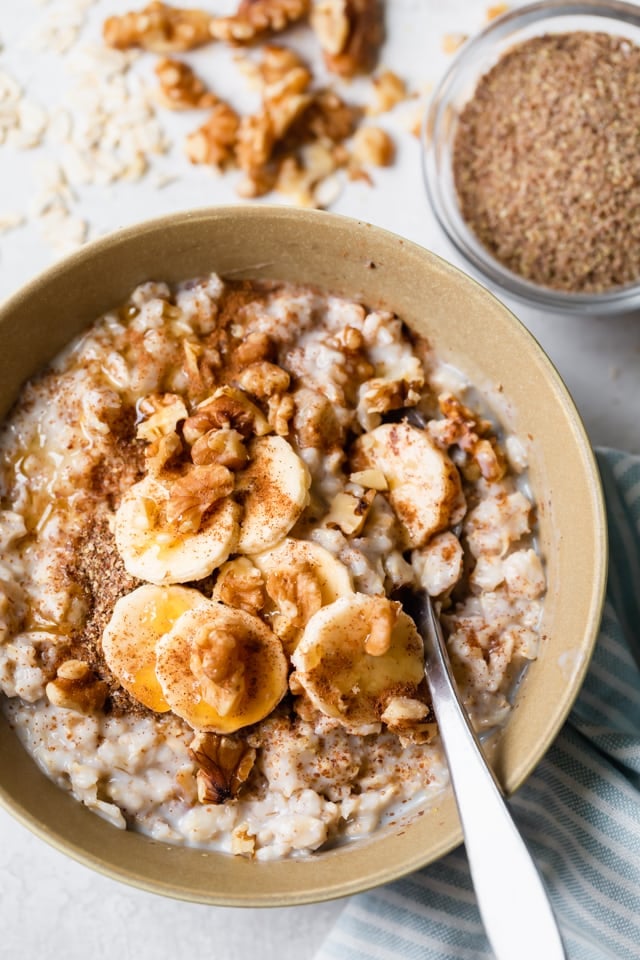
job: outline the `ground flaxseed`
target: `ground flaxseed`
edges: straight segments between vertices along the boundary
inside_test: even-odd
[[[461,112],[453,153],[453,170],[462,216],[486,248],[506,267],[530,281],[547,287],[574,292],[599,292],[640,279],[640,48],[626,39],[602,33],[578,32],[537,37],[511,48],[480,81],[472,98]]]

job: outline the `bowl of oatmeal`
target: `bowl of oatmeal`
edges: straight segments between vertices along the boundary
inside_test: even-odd
[[[538,1],[508,11],[466,42],[433,93],[422,131],[423,175],[430,204],[446,235],[472,271],[485,282],[530,305],[560,313],[604,316],[636,310],[640,302],[640,239],[635,213],[639,202],[636,118],[640,87],[640,12],[636,3]]]
[[[370,225],[326,214],[267,207],[229,207],[173,215],[122,231],[83,249],[25,287],[0,312],[2,371],[0,641],[2,804],[35,833],[88,866],[156,893],[222,905],[284,905],[344,896],[396,878],[439,858],[461,837],[423,672],[422,645],[403,603],[415,588],[429,590],[444,628],[459,687],[506,791],[515,791],[540,759],[566,717],[583,678],[598,625],[606,568],[606,536],[598,476],[581,421],[559,377],[532,337],[492,295],[454,268],[417,246]]]

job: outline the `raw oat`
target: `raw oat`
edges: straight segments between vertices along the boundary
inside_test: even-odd
[[[460,115],[453,156],[453,170],[462,216],[488,251],[507,268],[534,283],[559,290],[596,293],[639,280],[640,269],[640,48],[626,39],[602,33],[577,32],[536,37],[511,49],[480,81],[473,96]]]

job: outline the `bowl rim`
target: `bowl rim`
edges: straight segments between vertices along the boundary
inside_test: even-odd
[[[568,717],[580,690],[593,653],[605,600],[608,554],[607,528],[603,489],[594,453],[575,403],[554,365],[531,332],[495,294],[457,267],[423,247],[386,229],[343,215],[271,205],[230,204],[178,211],[131,225],[90,242],[32,278],[0,306],[0,324],[20,305],[78,264],[90,261],[104,252],[132,241],[143,242],[145,236],[179,225],[237,217],[250,221],[269,219],[276,221],[294,220],[307,224],[310,230],[321,219],[337,228],[355,227],[359,230],[374,231],[382,239],[431,262],[444,275],[473,285],[488,302],[492,302],[508,315],[516,338],[536,355],[557,396],[561,399],[577,449],[590,482],[595,538],[601,548],[595,560],[586,634],[581,649],[584,654],[570,681],[573,692],[546,727],[546,733],[527,762],[520,765],[508,785],[509,794],[518,789],[542,759]],[[338,878],[321,891],[276,895],[206,893],[175,885],[169,878],[166,883],[150,879],[138,870],[106,861],[88,850],[82,842],[63,836],[61,830],[38,819],[0,781],[0,805],[30,831],[60,852],[105,876],[143,890],[181,900],[224,906],[266,907],[310,904],[352,895],[401,878],[445,855],[462,841],[461,830],[436,846],[435,852],[427,858],[417,849],[398,867],[386,866],[356,880]],[[300,861],[283,861],[295,865]]]
[[[452,247],[461,255],[466,266],[484,282],[495,284],[501,292],[530,307],[542,308],[560,314],[599,316],[626,313],[640,308],[640,280],[599,293],[574,293],[546,287],[529,281],[510,270],[491,255],[460,216],[458,222],[453,222],[444,199],[443,179],[440,174],[437,153],[442,123],[448,107],[451,88],[466,65],[469,55],[528,26],[570,16],[586,16],[619,21],[640,28],[640,6],[625,0],[534,0],[534,2],[506,11],[470,37],[463,45],[436,86],[423,114],[420,133],[422,178],[428,201],[439,225]],[[476,85],[487,68],[483,68],[474,79]]]

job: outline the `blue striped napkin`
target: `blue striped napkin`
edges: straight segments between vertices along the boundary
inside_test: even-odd
[[[557,914],[570,960],[637,960],[640,956],[640,457],[606,449],[597,453],[607,504],[611,555],[606,605],[592,664],[569,720],[540,765],[509,804],[543,875]],[[463,846],[440,861],[400,881],[350,899],[315,960],[487,960],[493,957],[479,918]]]

